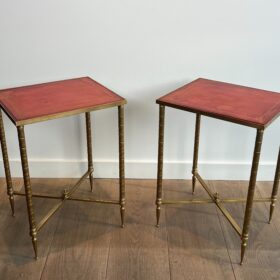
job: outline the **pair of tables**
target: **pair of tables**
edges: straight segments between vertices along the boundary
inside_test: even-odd
[[[120,209],[122,228],[124,224],[125,204],[125,173],[124,150],[124,105],[127,103],[125,99],[88,77],[74,79],[2,90],[0,92],[0,106],[17,128],[23,175],[25,192],[14,191],[13,187],[2,115],[0,111],[0,138],[7,185],[7,191],[13,216],[15,212],[14,201],[14,195],[25,196],[29,220],[30,233],[36,260],[38,256],[37,234],[56,211],[68,200],[113,204],[119,205]],[[198,79],[160,98],[156,101],[159,105],[159,133],[156,207],[157,227],[159,223],[161,206],[165,204],[194,204],[214,203],[230,223],[241,239],[241,264],[242,264],[248,239],[253,202],[271,202],[269,221],[270,223],[277,198],[280,174],[280,153],[279,151],[271,198],[254,199],[254,195],[264,129],[280,114],[280,94],[272,92],[219,82],[203,79]],[[25,139],[24,126],[38,122],[74,115],[85,113],[87,140],[88,168],[84,175],[80,178],[74,186],[70,187],[59,196],[37,194],[33,193],[30,181],[26,143]],[[207,116],[251,127],[256,129],[256,138],[247,198],[234,199],[230,198],[221,198],[217,193],[213,193],[198,172],[198,160],[199,140],[201,116]],[[211,199],[197,199],[172,201],[163,198],[162,184],[163,170],[164,126],[166,106],[195,113],[196,119],[192,177],[192,190],[195,190],[196,181],[199,181]],[[82,198],[74,195],[74,193],[85,179],[89,178],[91,190],[93,186],[93,174],[92,137],[90,112],[111,107],[118,107],[119,149],[119,197],[115,200],[99,200],[92,198]],[[36,222],[33,204],[33,197],[57,199],[58,203],[53,207],[41,221]],[[246,202],[246,208],[242,230],[223,204],[236,202]]]

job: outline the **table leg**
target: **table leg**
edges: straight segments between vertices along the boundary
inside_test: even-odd
[[[257,132],[255,143],[254,154],[252,163],[250,179],[248,191],[247,195],[247,199],[243,227],[241,240],[241,260],[240,264],[242,264],[247,244],[248,238],[250,221],[252,212],[253,202],[256,183],[258,169],[262,142],[264,129],[258,129]]]
[[[198,162],[198,156],[199,144],[200,128],[200,124],[201,116],[200,114],[196,114],[196,120],[195,133],[194,150],[193,158],[192,177],[192,193],[194,194],[196,182],[196,174],[198,170],[197,168]]]
[[[125,172],[124,151],[124,107],[122,106],[118,106],[118,121],[119,141],[119,183],[120,187],[119,200],[120,206],[121,222],[121,226],[124,227],[125,204]]]
[[[88,163],[88,171],[90,172],[89,177],[90,182],[91,192],[93,191],[93,170],[94,172],[93,166],[92,149],[92,141],[91,124],[91,119],[90,112],[86,112],[85,114],[86,118],[86,127],[87,141],[87,145]]]
[[[273,188],[271,196],[270,214],[269,217],[269,224],[271,221],[272,217],[275,206],[276,203],[278,190],[280,177],[280,147],[279,150],[277,164],[275,174]]]
[[[37,259],[38,258],[37,241],[37,231],[34,212],[32,198],[32,193],[30,180],[28,162],[26,147],[25,135],[24,130],[24,126],[19,126],[18,128],[17,126],[18,134],[18,138],[19,142],[21,159],[23,174],[26,201],[27,205],[27,209],[29,221],[30,231],[30,235],[32,239],[33,248],[35,253],[35,258]]]
[[[6,140],[4,127],[1,109],[0,112],[0,134],[1,146],[3,158],[4,167],[5,171],[6,182],[7,188],[7,193],[9,197],[10,204],[13,216],[15,215],[14,206],[14,198],[12,181],[10,169],[8,154]]]
[[[156,226],[159,227],[159,222],[161,209],[162,199],[162,187],[163,167],[163,160],[164,140],[164,131],[165,111],[165,106],[161,105],[160,104],[159,111],[159,128],[158,149],[158,162],[157,179],[157,183],[156,204],[156,216],[157,222]]]

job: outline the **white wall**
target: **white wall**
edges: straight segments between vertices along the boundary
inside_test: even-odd
[[[280,62],[280,2],[276,0],[237,0],[233,1],[217,0],[208,1],[194,0],[140,0],[79,0],[56,0],[40,1],[30,0],[10,1],[0,0],[0,88],[4,88],[88,75],[128,99],[126,110],[126,177],[156,178],[157,137],[158,127],[158,107],[155,103],[156,98],[198,77],[220,80],[280,92],[279,66]],[[26,132],[32,177],[78,177],[86,165],[86,154],[84,116],[77,116],[26,126]],[[248,179],[255,134],[254,129],[244,127],[204,117],[202,122],[200,158],[204,177],[219,179]],[[165,178],[189,178],[192,156],[195,115],[172,109],[167,109],[166,115]],[[117,177],[117,121],[116,108],[93,113],[94,154],[97,177]],[[272,180],[280,137],[280,118],[267,129],[264,140],[259,179]],[[5,117],[6,130],[13,175],[21,176],[16,130]],[[3,176],[3,167],[1,163],[1,171]]]

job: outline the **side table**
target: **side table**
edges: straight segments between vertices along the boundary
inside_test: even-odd
[[[6,114],[17,128],[25,191],[24,193],[13,190],[9,161],[2,115],[0,110],[0,136],[7,186],[7,190],[13,216],[15,212],[14,207],[14,195],[25,196],[27,207],[31,237],[36,259],[38,258],[37,239],[37,234],[46,223],[59,209],[67,200],[101,203],[120,205],[121,221],[122,228],[124,224],[125,200],[124,135],[124,107],[126,100],[95,81],[88,77],[73,79],[21,87],[2,90],[0,92],[0,104],[1,108]],[[24,126],[35,123],[68,116],[80,114],[85,113],[87,141],[88,168],[84,175],[78,180],[76,184],[67,190],[60,196],[36,194],[32,193],[32,189],[30,181],[27,152],[25,137]],[[119,157],[119,200],[99,200],[91,198],[84,198],[73,196],[74,193],[84,180],[89,177],[91,190],[93,187],[93,170],[91,121],[90,112],[95,110],[99,110],[118,106]],[[37,222],[35,218],[35,212],[33,206],[33,197],[49,198],[60,200],[46,215],[41,221]]]
[[[269,223],[271,220],[276,201],[279,183],[280,173],[280,149],[278,154],[278,158],[271,197],[254,199],[254,195],[264,130],[274,120],[280,115],[280,94],[278,93],[225,83],[200,78],[156,100],[156,103],[160,105],[159,117],[158,167],[157,178],[156,210],[157,227],[159,224],[161,205],[168,204],[214,203],[222,213],[240,237],[241,239],[241,263],[242,265],[249,234],[249,228],[252,212],[253,202],[271,202],[270,210]],[[203,179],[198,172],[198,159],[200,124],[200,120],[202,115],[243,125],[254,128],[257,130],[247,198],[234,199],[232,198],[222,198],[216,193],[212,192],[207,184]],[[211,199],[200,199],[182,200],[178,201],[163,199],[162,187],[163,165],[164,129],[165,113],[165,106],[171,107],[182,110],[188,111],[196,114],[196,120],[192,175],[192,190],[194,194],[196,182],[198,180]],[[246,202],[246,207],[244,220],[242,230],[223,204],[236,202]]]

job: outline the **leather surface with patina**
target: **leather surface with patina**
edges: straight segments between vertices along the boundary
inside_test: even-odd
[[[275,119],[280,113],[280,93],[251,88],[232,84],[200,78],[192,82],[162,97],[157,100],[157,103],[167,106],[170,106],[188,111],[195,112],[222,119],[254,127],[265,127]]]
[[[46,116],[50,116],[61,113],[87,108],[97,108],[100,106],[108,105],[118,103],[126,103],[125,99],[119,96],[110,90],[88,77],[86,77],[73,79],[20,87],[2,90],[0,92],[0,98],[1,106],[11,119],[16,123],[25,120],[30,120]]]

